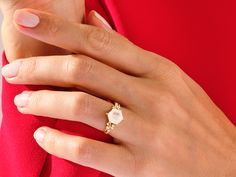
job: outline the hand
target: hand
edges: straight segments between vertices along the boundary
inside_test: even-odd
[[[75,53],[83,53],[84,55],[79,54],[64,56],[57,56],[39,57],[20,60],[4,67],[2,72],[9,83],[18,84],[48,85],[64,87],[82,87],[86,92],[77,91],[71,92],[52,91],[44,90],[33,92],[25,92],[15,97],[15,103],[19,111],[24,114],[31,114],[82,122],[103,131],[107,121],[106,113],[111,110],[112,104],[106,100],[112,100],[121,104],[124,120],[113,129],[109,134],[115,138],[115,144],[109,144],[89,139],[66,134],[48,127],[41,127],[34,134],[38,144],[49,153],[82,165],[97,169],[118,177],[154,177],[158,176],[167,177],[236,177],[235,136],[235,128],[223,113],[211,100],[199,85],[188,76],[177,66],[169,60],[158,55],[144,50],[136,46],[112,30],[105,30],[92,26],[72,23],[50,14],[33,10],[20,10],[16,12],[15,22],[18,23],[19,18],[27,11],[39,17],[39,23],[32,28],[17,26],[18,30],[24,34],[47,43],[66,49]],[[58,29],[53,35],[48,36],[48,26]],[[89,21],[98,24],[99,19],[92,13]]]
[[[12,19],[14,13],[16,9],[23,8],[31,8],[41,10],[52,13],[75,22],[81,23],[83,19],[84,13],[84,0],[0,0],[2,10],[4,18],[2,25],[2,37],[4,45],[5,52],[7,57],[10,62],[18,58],[22,58],[27,57],[43,55],[64,54],[68,54],[65,50],[43,43],[19,33],[15,28]],[[53,30],[53,28],[50,29]]]

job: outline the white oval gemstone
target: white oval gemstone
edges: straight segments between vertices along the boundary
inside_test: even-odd
[[[121,110],[113,109],[107,114],[108,116],[108,118],[109,122],[110,122],[117,125],[118,124],[122,122],[123,118],[122,111]]]

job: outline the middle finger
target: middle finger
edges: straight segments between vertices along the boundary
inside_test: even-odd
[[[10,64],[5,66],[2,70],[3,75],[9,83],[18,84],[42,85],[46,85],[64,87],[79,88],[83,90],[90,91],[97,96],[117,101],[123,105],[127,105],[131,98],[133,92],[132,89],[134,87],[128,87],[128,85],[133,84],[132,77],[125,74],[113,68],[93,59],[86,56],[80,55],[70,55],[68,56],[56,56],[38,57],[34,57],[26,59],[16,61]]]

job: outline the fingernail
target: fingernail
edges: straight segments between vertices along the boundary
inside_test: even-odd
[[[43,143],[46,133],[46,130],[43,128],[39,128],[39,129],[35,131],[33,136],[36,140],[37,142],[42,143]]]
[[[38,16],[29,12],[20,10],[16,10],[18,11],[15,11],[14,18],[15,23],[22,26],[31,28],[35,27],[39,24],[40,20]]]
[[[24,92],[23,92],[15,97],[14,100],[14,102],[16,106],[21,108],[26,107],[29,101],[30,96],[32,93],[33,92],[26,91]]]
[[[1,73],[2,71],[2,75],[7,78],[12,78],[17,76],[19,71],[19,69],[22,63],[21,61],[17,61],[15,62],[14,62],[3,67]]]
[[[112,29],[112,28],[109,23],[104,19],[106,18],[103,18],[100,14],[95,11],[93,12],[95,12],[94,15],[106,26],[110,29]]]

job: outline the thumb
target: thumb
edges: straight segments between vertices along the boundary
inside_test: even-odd
[[[100,14],[93,10],[89,13],[89,14],[86,20],[87,20],[87,24],[89,24],[95,26],[100,27],[104,29],[111,30],[112,28],[109,24]]]

